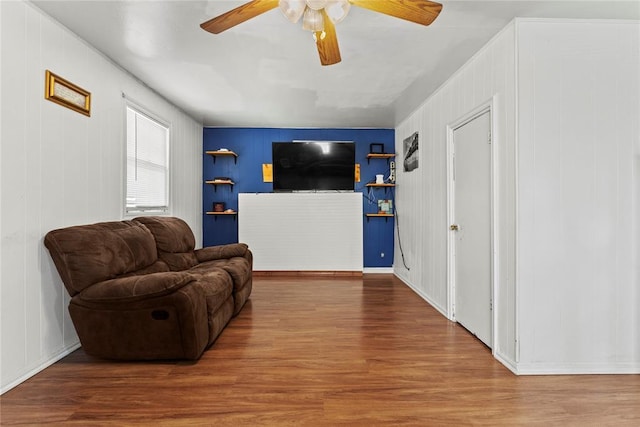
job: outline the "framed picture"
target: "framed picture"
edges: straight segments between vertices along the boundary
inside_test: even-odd
[[[419,164],[418,152],[419,146],[419,139],[418,132],[415,133],[403,140],[404,152],[404,171],[409,172],[414,170],[418,168]]]
[[[392,200],[385,200],[381,199],[379,200],[378,201],[378,213],[381,214],[392,214],[393,212],[393,204]]]
[[[48,70],[45,71],[45,99],[66,107],[90,117],[91,101],[91,94],[87,91],[55,74]]]

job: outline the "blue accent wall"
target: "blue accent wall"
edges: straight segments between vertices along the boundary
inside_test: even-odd
[[[203,184],[203,212],[211,211],[214,202],[224,202],[226,207],[238,211],[238,193],[272,192],[272,183],[263,183],[262,164],[272,164],[272,142],[284,142],[297,140],[353,141],[356,145],[356,163],[360,163],[361,179],[355,186],[355,191],[363,193],[363,213],[377,213],[377,199],[394,199],[393,189],[368,189],[366,184],[375,180],[375,174],[383,174],[386,180],[389,175],[389,163],[383,159],[373,159],[368,163],[366,156],[370,151],[370,143],[384,144],[384,152],[394,153],[395,133],[394,129],[301,129],[279,128],[204,128],[204,152],[226,148],[238,154],[237,163],[230,157],[216,157],[215,164],[212,156],[203,154],[203,180],[211,180],[217,177],[230,177],[235,183],[234,187]],[[394,244],[394,218],[372,218],[368,221],[363,215],[364,267],[392,267]],[[230,216],[214,216],[203,214],[203,245],[207,246],[238,242],[237,218]],[[339,210],[339,206],[330,208]]]

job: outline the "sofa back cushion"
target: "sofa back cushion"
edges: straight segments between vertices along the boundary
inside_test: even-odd
[[[73,296],[94,283],[112,279],[118,276],[142,269],[151,265],[158,259],[155,239],[149,230],[142,224],[132,221],[119,221],[117,222],[106,222],[89,225],[76,226],[50,231],[45,237],[44,242],[50,253],[58,271],[70,295]]]
[[[186,222],[179,218],[173,217],[148,216],[146,217],[138,217],[133,220],[145,225],[151,232],[155,238],[157,246],[159,252],[180,253],[193,252],[195,245],[195,238],[192,231]]]
[[[193,252],[177,253],[160,252],[159,255],[161,261],[167,265],[171,271],[179,271],[188,270],[194,266],[198,264],[196,256]]]
[[[194,252],[195,244],[195,238],[192,231],[186,222],[179,218],[173,217],[147,216],[133,219],[143,224],[151,231],[155,238],[160,259],[167,264],[172,271],[180,271],[189,269],[199,263]]]

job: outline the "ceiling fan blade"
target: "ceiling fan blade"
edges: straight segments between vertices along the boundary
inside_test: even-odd
[[[321,64],[324,66],[336,64],[341,62],[341,57],[336,33],[334,24],[329,18],[324,9],[323,8],[322,13],[324,21],[324,36],[322,35],[323,31],[315,32],[314,34]]]
[[[200,25],[202,29],[212,33],[217,34],[257,16],[277,7],[279,0],[253,0],[219,16],[205,22]]]
[[[429,25],[436,19],[442,8],[442,4],[426,0],[349,0],[351,4],[360,7],[391,16],[424,25]]]

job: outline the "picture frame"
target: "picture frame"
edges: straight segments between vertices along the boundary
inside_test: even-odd
[[[384,148],[384,144],[380,143],[371,143],[370,146],[370,154],[383,154],[385,153]]]
[[[404,155],[404,159],[403,163],[405,172],[409,172],[414,170],[419,167],[419,157],[418,153],[419,147],[419,132],[414,132],[410,137],[403,139]]]
[[[63,106],[87,116],[91,116],[91,93],[63,78],[53,73],[49,70],[45,71],[45,99]]]
[[[391,200],[387,200],[379,199],[378,202],[378,213],[381,214],[386,214],[388,215],[393,214],[393,201]]]

